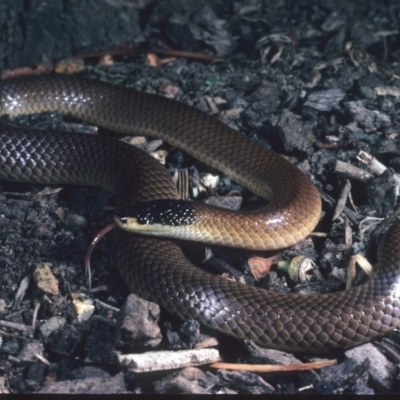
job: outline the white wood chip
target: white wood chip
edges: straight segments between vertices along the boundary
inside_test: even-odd
[[[214,349],[200,349],[198,350],[166,351],[146,352],[147,353],[138,354],[118,355],[118,360],[121,366],[127,367],[131,372],[146,372],[168,370],[207,364],[222,361],[218,350]]]

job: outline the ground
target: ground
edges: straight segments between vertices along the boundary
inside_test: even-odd
[[[203,110],[271,149],[286,156],[309,176],[320,190],[323,200],[323,214],[314,236],[279,255],[282,261],[304,254],[318,264],[314,281],[295,285],[286,274],[274,268],[264,280],[256,282],[247,263],[250,254],[217,248],[205,266],[214,272],[229,274],[272,290],[319,293],[344,289],[347,261],[351,255],[362,253],[373,262],[380,235],[364,229],[368,221],[375,224],[396,211],[396,190],[392,174],[400,168],[398,147],[400,54],[398,24],[400,6],[394,2],[319,2],[277,1],[272,4],[255,0],[247,2],[202,2],[198,7],[189,1],[169,9],[156,2],[142,5],[142,37],[147,41],[141,51],[134,54],[117,54],[111,63],[100,65],[97,57],[87,58],[82,75],[173,98]],[[95,234],[113,218],[115,198],[106,192],[87,188],[50,188],[1,182],[0,243],[0,390],[18,393],[75,391],[104,393],[112,388],[113,392],[250,393],[356,393],[395,392],[399,390],[398,369],[400,342],[396,332],[366,347],[325,355],[340,365],[317,371],[269,375],[197,369],[148,375],[140,375],[124,370],[115,361],[116,351],[126,351],[126,344],[114,338],[119,331],[118,312],[129,293],[115,268],[113,233],[102,240],[92,255],[93,291],[88,293],[83,261],[86,249]],[[158,349],[189,349],[212,333],[189,323],[183,324],[161,311],[162,343]],[[197,175],[207,172],[217,173],[178,150],[157,142],[150,142],[146,149],[168,151],[167,166],[172,173],[188,168],[192,185],[198,185]],[[219,336],[221,353],[231,362],[266,362],[267,356],[236,341]],[[383,175],[363,178],[349,170],[349,164],[366,169],[356,158],[361,150],[371,153],[389,168]],[[247,207],[257,202],[253,195],[222,175],[214,194],[229,200],[233,191]],[[72,300],[77,293],[84,293],[108,306],[97,303],[94,316],[87,322],[79,322]],[[52,127],[72,129],[59,115],[47,114],[18,120],[38,129]],[[43,263],[50,265],[59,293],[44,292],[31,274]],[[346,188],[350,194],[344,207],[334,218],[336,206]],[[157,49],[191,51],[186,55],[162,54]],[[47,335],[40,326],[59,317]],[[212,61],[199,58],[199,52],[215,57]],[[314,359],[310,355],[297,356],[303,363]],[[158,58],[152,54],[157,54],[165,61],[156,66]]]

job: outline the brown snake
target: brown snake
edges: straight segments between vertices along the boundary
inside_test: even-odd
[[[319,193],[305,175],[283,158],[236,132],[207,114],[175,101],[100,82],[71,77],[48,76],[4,81],[0,82],[0,114],[18,115],[57,110],[65,114],[120,132],[158,137],[220,170],[258,195],[270,200],[269,205],[257,211],[235,212],[213,208],[197,203],[168,202],[161,210],[161,222],[167,224],[166,232],[177,237],[252,249],[275,249],[290,246],[306,237],[314,228],[319,219],[321,206]],[[117,248],[117,265],[130,290],[146,299],[156,302],[182,319],[195,319],[204,325],[241,339],[250,339],[263,346],[292,351],[321,352],[353,346],[383,335],[399,324],[400,306],[400,224],[395,224],[382,242],[378,255],[379,272],[368,282],[350,290],[320,295],[283,294],[241,284],[209,274],[190,263],[177,245],[169,240],[122,232]],[[116,192],[119,210],[130,210],[130,205],[138,201],[177,199],[176,189],[168,173],[152,158],[140,150],[114,139],[89,135],[23,132],[8,128],[0,134],[0,179],[43,184],[74,184],[102,187]],[[146,223],[147,214],[159,211],[158,205],[144,210],[145,219],[138,225]]]

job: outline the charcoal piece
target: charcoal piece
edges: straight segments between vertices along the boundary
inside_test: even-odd
[[[346,38],[346,28],[341,28],[331,39],[327,40],[326,45],[324,50],[325,54],[327,54],[331,56],[338,56],[342,54],[343,54],[343,49]]]
[[[11,355],[15,356],[19,353],[20,347],[18,341],[14,338],[10,337],[12,338],[7,339],[3,339],[4,341],[0,347],[0,354]]]
[[[166,35],[171,42],[178,48],[187,51],[199,51],[199,46],[194,36],[191,31],[190,26],[190,22],[189,18],[180,14],[174,13],[168,20],[166,30]]]
[[[243,371],[238,371],[218,370],[217,375],[221,380],[220,386],[226,385],[227,387],[236,391],[240,394],[271,394],[275,393],[274,387],[268,383],[258,375],[254,373]]]
[[[75,375],[74,371],[79,371],[79,369],[84,368],[84,361],[77,357],[63,357],[58,363],[54,363],[51,367],[51,372],[57,374],[57,380],[61,381],[66,380],[81,379],[82,377]]]
[[[194,320],[190,320],[183,322],[177,330],[172,324],[167,322],[163,324],[163,332],[167,340],[169,349],[175,350],[188,349],[192,349],[197,342],[200,337],[200,326],[198,322]]]
[[[389,138],[386,139],[384,138],[380,141],[379,146],[379,147],[380,148],[376,149],[376,154],[379,154],[388,155],[392,158],[390,160],[392,164],[394,162],[393,161],[398,154],[400,154],[400,144],[398,140],[394,140]]]
[[[43,364],[34,364],[29,367],[27,375],[25,379],[25,383],[27,388],[32,391],[36,391],[40,389],[41,386],[43,381],[44,381],[47,369],[47,366]]]
[[[197,321],[193,320],[189,320],[184,322],[181,326],[179,330],[182,338],[187,345],[189,349],[195,348],[194,347],[195,343],[197,342],[200,335],[200,325]]]
[[[321,29],[326,32],[332,32],[337,31],[342,28],[345,24],[347,19],[347,15],[344,13],[336,12],[332,12],[326,19],[324,23],[321,25]]]
[[[252,110],[259,114],[263,115],[267,115],[272,113],[276,111],[280,105],[280,98],[281,92],[278,85],[274,83],[270,82],[263,82],[259,87],[246,97],[246,99],[249,103]]]
[[[376,87],[380,87],[384,86],[385,82],[382,77],[377,74],[370,74],[361,77],[356,83],[356,87],[358,90],[361,97],[370,100],[374,100],[377,98],[377,94],[375,90]]]
[[[368,360],[366,360],[360,364],[350,359],[338,365],[321,369],[320,379],[321,378],[320,382],[313,383],[316,393],[323,394],[374,394],[373,389],[368,384],[369,377],[368,372],[370,364]]]
[[[324,112],[329,112],[336,109],[339,109],[339,102],[345,98],[346,92],[341,89],[336,88],[334,89],[330,89],[322,91],[316,91],[309,94],[306,101],[304,105],[305,106],[311,107],[319,111]]]
[[[383,174],[367,183],[363,191],[368,205],[371,209],[375,211],[375,217],[384,217],[388,215],[395,207],[397,197],[396,190],[396,186],[393,179],[393,170],[387,169]]]
[[[251,341],[246,341],[245,344],[247,349],[251,355],[251,360],[253,364],[265,364],[286,365],[300,363],[302,362],[290,353],[284,352],[279,350],[263,348],[257,345]]]
[[[310,141],[307,136],[307,122],[304,124],[300,117],[288,110],[284,109],[279,120],[278,125],[281,128],[279,132],[281,141],[283,144],[286,152],[291,153],[294,151],[307,154],[307,155],[311,156],[313,152],[312,145]]]
[[[57,382],[53,382],[42,388],[38,393],[55,394],[117,394],[128,393],[125,386],[123,373],[122,372],[106,380],[103,376],[101,377],[91,378],[61,381]]]
[[[154,388],[154,392],[160,394],[170,393],[179,394],[211,394],[210,387],[212,387],[209,382],[209,376],[199,369],[194,367],[189,367],[172,374],[156,382]]]
[[[345,103],[345,107],[347,111],[358,124],[367,131],[376,131],[377,129],[389,127],[391,124],[391,120],[389,116],[383,113],[376,109],[372,110],[366,108],[363,101],[350,101]]]
[[[105,319],[96,319],[91,322],[91,331],[87,337],[84,347],[87,354],[87,359],[94,363],[109,363],[113,357],[115,349],[116,326],[112,321]]]
[[[365,360],[368,360],[370,366],[368,371],[370,377],[371,385],[379,391],[384,392],[390,391],[393,386],[396,373],[396,367],[371,343],[366,343],[366,344],[350,349],[345,352],[346,356],[354,361],[360,366]]]
[[[93,366],[85,366],[83,367],[79,367],[71,371],[69,378],[71,380],[83,379],[92,378],[100,378],[106,380],[111,378],[110,374],[104,370],[100,368]]]
[[[68,324],[63,327],[51,333],[47,339],[47,346],[51,351],[64,357],[66,355],[73,356],[81,344],[82,342],[82,334],[72,325]]]

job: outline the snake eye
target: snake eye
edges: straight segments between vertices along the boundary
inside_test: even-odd
[[[119,218],[121,223],[124,225],[126,225],[128,220],[128,218],[126,217],[121,217]]]

